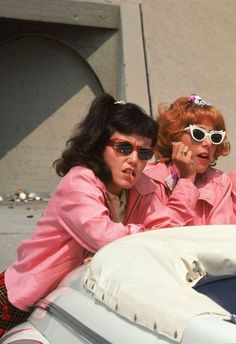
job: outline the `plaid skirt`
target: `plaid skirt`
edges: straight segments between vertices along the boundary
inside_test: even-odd
[[[32,312],[26,312],[18,309],[9,302],[7,294],[7,290],[5,285],[4,272],[3,272],[1,273],[0,274],[0,338],[2,337],[5,332],[9,330],[13,327],[25,321],[31,313]]]

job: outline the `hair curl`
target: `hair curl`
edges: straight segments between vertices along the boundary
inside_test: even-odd
[[[158,126],[155,120],[148,115],[138,105],[131,103],[115,103],[115,99],[110,95],[105,93],[96,97],[91,104],[88,113],[82,121],[76,125],[73,133],[66,144],[66,148],[59,159],[55,160],[53,164],[59,176],[64,176],[74,166],[80,165],[87,167],[93,171],[95,175],[105,183],[109,183],[112,179],[111,171],[104,161],[104,151],[110,138],[116,131],[122,134],[129,135],[134,134],[150,138],[152,147],[154,147],[156,143],[157,132]]]
[[[172,142],[179,141],[183,133],[181,130],[187,127],[191,124],[199,124],[208,119],[214,125],[214,130],[226,130],[224,118],[220,111],[211,105],[205,105],[201,106],[191,103],[188,97],[180,97],[173,102],[170,106],[163,103],[158,106],[158,111],[157,122],[159,126],[157,141],[157,150],[161,157],[167,158],[172,156]],[[216,150],[214,156],[214,161],[211,162],[211,165],[215,165],[216,161],[219,156],[227,156],[230,151],[230,144],[225,135],[224,141],[220,144],[216,146]]]

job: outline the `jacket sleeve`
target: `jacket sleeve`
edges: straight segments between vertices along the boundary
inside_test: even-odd
[[[150,208],[144,223],[145,227],[154,229],[157,228],[165,228],[183,226],[187,225],[192,220],[195,215],[195,211],[196,203],[199,197],[199,191],[193,183],[183,178],[180,178],[177,183],[169,198],[166,194],[166,190],[164,185],[160,183],[157,183],[157,188]]]
[[[236,224],[236,169],[233,170],[228,174],[231,180],[232,184],[232,192],[231,192],[233,211],[233,217],[231,222],[232,224]]]
[[[235,220],[233,212],[233,201],[232,196],[233,198],[232,189],[232,183],[228,175],[224,173],[223,172],[219,179],[215,182],[214,183],[215,199],[215,203],[212,207],[209,213],[209,215],[207,219],[207,224],[230,224],[235,223]]]
[[[112,222],[110,211],[105,204],[104,192],[97,186],[97,182],[96,178],[89,169],[86,173],[75,174],[66,181],[57,191],[57,199],[57,219],[61,227],[65,230],[82,246],[89,251],[94,252],[112,241],[127,235],[143,231],[144,229],[143,225],[135,224],[129,224],[125,226],[121,223]]]

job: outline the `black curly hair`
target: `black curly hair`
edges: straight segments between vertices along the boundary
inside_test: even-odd
[[[59,159],[55,160],[53,164],[59,176],[63,176],[74,166],[80,165],[91,169],[97,177],[105,183],[109,183],[112,179],[111,173],[103,158],[105,148],[110,138],[116,131],[125,135],[130,135],[134,134],[150,138],[152,147],[156,146],[156,140],[158,128],[156,121],[146,114],[144,110],[135,104],[131,103],[117,103],[115,99],[109,94],[103,93],[95,98],[91,104],[87,115],[82,121],[76,125],[73,133],[66,144],[66,148]]]

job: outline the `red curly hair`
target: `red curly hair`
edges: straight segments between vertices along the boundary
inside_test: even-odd
[[[158,106],[158,113],[157,122],[159,126],[157,141],[157,149],[159,157],[167,158],[172,156],[172,142],[180,140],[182,134],[181,130],[187,127],[191,124],[201,124],[205,120],[211,121],[214,130],[222,130],[226,131],[225,122],[223,116],[219,110],[210,105],[202,105],[202,106],[195,104],[189,100],[189,97],[181,97],[177,99],[169,106],[163,103]],[[216,150],[214,156],[214,160],[210,165],[214,165],[219,156],[227,156],[230,151],[230,145],[226,135],[222,143],[216,146]]]

